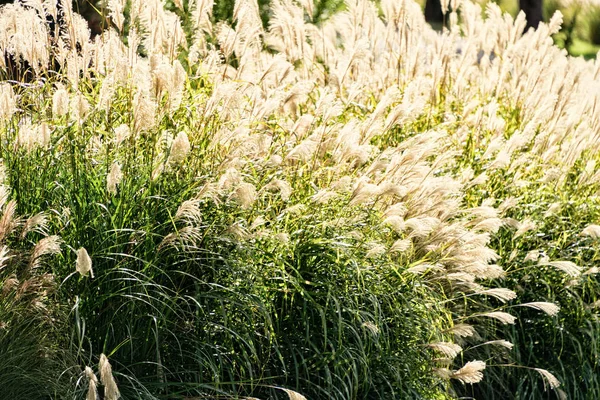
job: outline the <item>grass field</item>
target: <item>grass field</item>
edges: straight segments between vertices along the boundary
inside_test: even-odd
[[[214,18],[212,1],[174,1],[110,0],[107,4],[114,26],[92,40],[85,21],[63,2],[64,29],[53,32],[47,20],[59,18],[51,2],[32,1],[0,8],[0,47],[4,54],[0,90],[0,399],[262,399],[581,399],[600,398],[599,349],[600,165],[600,61],[569,57],[552,39],[561,27],[561,15],[523,35],[524,19],[514,19],[491,2],[485,10],[468,1],[460,2],[460,14],[449,14],[449,28],[437,33],[425,21],[416,2],[349,0],[344,11],[314,22],[319,5],[310,1],[272,0],[268,29],[263,27],[259,6],[252,0],[237,0],[231,24]],[[574,48],[589,55],[582,42],[573,41]]]

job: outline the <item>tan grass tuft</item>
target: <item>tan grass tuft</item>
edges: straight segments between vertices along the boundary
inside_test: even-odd
[[[120,164],[116,162],[114,162],[111,167],[106,179],[107,181],[106,185],[107,191],[111,194],[115,195],[117,192],[117,187],[121,182],[123,178],[123,175]]]
[[[481,344],[482,345],[493,345],[500,346],[506,348],[510,350],[514,347],[514,344],[506,340],[491,340],[493,341],[488,341]]]
[[[254,185],[247,182],[243,182],[239,184],[232,196],[235,201],[239,203],[242,208],[247,209],[253,205],[257,198],[257,191]]]
[[[476,332],[473,326],[468,324],[461,323],[455,325],[447,331],[458,337],[469,337],[474,336]]]
[[[41,239],[35,246],[32,254],[30,258],[29,267],[30,269],[34,269],[38,267],[41,258],[45,255],[57,254],[61,251],[61,247],[62,241],[59,236],[51,236]]]
[[[481,361],[471,361],[466,363],[463,367],[456,371],[452,373],[451,378],[456,379],[460,381],[464,384],[471,384],[480,382],[483,378],[483,374],[482,372],[486,366],[485,362]]]
[[[539,265],[546,265],[551,266],[571,276],[576,277],[581,274],[581,267],[574,263],[569,261],[554,261],[540,260]]]
[[[514,291],[504,288],[494,288],[490,289],[486,289],[478,292],[478,294],[488,295],[497,299],[504,303],[511,300],[516,299],[517,295]]]
[[[99,368],[101,380],[104,387],[104,400],[118,400],[120,397],[120,393],[117,386],[112,373],[112,368],[107,358],[104,354],[101,354],[99,364]]]
[[[89,276],[94,279],[94,275],[92,267],[92,261],[86,249],[82,247],[82,248],[78,249],[77,251],[76,270],[81,276],[85,277]]]
[[[200,224],[202,220],[202,214],[197,200],[186,200],[179,206],[176,212],[174,220],[179,221],[184,221],[189,224]]]
[[[58,88],[54,93],[52,99],[52,113],[54,118],[58,118],[66,115],[69,111],[69,99],[68,92],[62,88]]]
[[[439,342],[435,343],[431,343],[427,345],[429,347],[451,358],[455,358],[462,350],[461,346],[454,343],[448,342]]]
[[[592,239],[596,239],[600,238],[600,225],[591,224],[586,227],[581,233],[582,236],[588,236],[592,238]]]
[[[535,309],[543,312],[550,316],[555,316],[559,313],[560,309],[561,308],[557,305],[553,303],[547,302],[531,302],[527,303],[523,303],[518,305],[533,308]]]
[[[169,162],[173,164],[178,164],[184,161],[189,153],[191,149],[191,145],[188,138],[187,134],[184,132],[179,132],[173,142],[169,156]]]
[[[290,400],[307,400],[307,398],[301,394],[293,390],[280,387],[273,387],[275,388],[283,391],[288,395],[289,399]]]
[[[37,232],[43,235],[47,235],[48,224],[48,220],[45,213],[39,213],[27,219],[25,222],[21,236],[23,239],[29,232]]]
[[[499,321],[503,324],[514,324],[516,320],[516,317],[508,313],[500,311],[493,311],[495,312],[490,312],[479,314],[477,316],[481,316],[495,319]]]
[[[543,377],[544,383],[544,388],[546,387],[546,383],[549,385],[550,389],[555,389],[559,387],[560,386],[560,382],[553,374],[548,371],[544,369],[538,368],[532,368],[537,372]]]
[[[85,370],[85,374],[88,380],[88,390],[86,396],[86,400],[97,400],[98,398],[98,394],[97,390],[98,380],[92,369],[90,367],[86,367]]]

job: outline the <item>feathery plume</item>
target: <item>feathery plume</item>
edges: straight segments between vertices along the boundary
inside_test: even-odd
[[[85,277],[89,276],[94,279],[94,274],[92,268],[92,261],[86,249],[83,247],[77,250],[76,271],[80,273],[81,276]]]
[[[485,362],[481,361],[471,361],[466,363],[463,367],[456,371],[451,374],[451,378],[456,379],[460,381],[464,384],[470,384],[479,382],[483,379],[483,375],[482,371],[484,370],[486,366]]]
[[[248,208],[253,205],[257,198],[257,191],[254,185],[247,182],[243,182],[238,185],[232,196],[234,200],[238,202],[242,208]]]
[[[546,265],[551,266],[572,276],[575,277],[579,276],[581,273],[581,267],[572,262],[568,261],[549,261],[544,259],[540,259],[539,265]]]
[[[589,224],[581,233],[582,236],[588,236],[592,238],[592,239],[596,239],[600,238],[600,225],[593,224]]]
[[[562,204],[559,202],[555,202],[550,205],[548,209],[544,214],[544,217],[548,218],[549,217],[559,212],[562,208]]]
[[[30,258],[29,267],[30,269],[34,269],[38,267],[41,257],[48,255],[60,253],[62,241],[59,236],[55,236],[51,236],[41,239],[35,246],[32,254]]]
[[[288,389],[280,387],[273,386],[273,388],[284,391],[288,396],[289,398],[289,400],[307,400],[306,397],[299,393],[295,391]]]
[[[191,146],[187,134],[184,132],[179,132],[173,142],[169,156],[169,162],[172,164],[178,164],[183,162],[191,150]]]
[[[516,320],[516,317],[508,313],[500,311],[493,311],[495,312],[490,312],[479,314],[476,315],[495,319],[499,321],[504,325],[509,324],[514,324]]]
[[[91,368],[86,366],[85,370],[85,374],[88,380],[88,391],[86,396],[86,400],[97,400],[98,398],[98,394],[97,390],[98,380],[96,376]]]
[[[10,253],[10,249],[7,246],[3,245],[0,249],[0,272],[5,266],[5,262],[11,258],[12,256],[8,253]]]
[[[142,131],[150,129],[155,126],[156,121],[156,103],[151,100],[149,95],[142,90],[138,90],[135,94],[133,100],[134,130],[136,134]]]
[[[380,330],[378,326],[374,323],[370,321],[367,321],[362,323],[362,327],[366,328],[369,331],[374,335],[378,335],[380,332]]]
[[[118,145],[130,137],[131,133],[131,132],[129,128],[126,124],[122,124],[117,127],[116,127],[114,131],[115,133],[115,144]]]
[[[371,242],[366,244],[368,250],[365,255],[366,258],[376,258],[386,253],[386,246],[380,243],[375,242]]]
[[[514,347],[514,344],[506,340],[494,340],[486,342],[485,342],[480,345],[495,345],[499,346],[504,347],[510,350]]]
[[[120,394],[112,373],[112,368],[107,358],[104,354],[101,354],[99,364],[99,369],[100,373],[101,381],[104,386],[104,400],[119,400]]]
[[[126,0],[108,0],[107,5],[109,12],[108,16],[116,26],[119,31],[123,31],[124,17],[123,13],[126,5]]]
[[[199,228],[195,226],[186,226],[165,236],[159,245],[158,250],[170,247],[180,251],[194,249],[198,242],[202,241],[203,231]]]
[[[0,244],[10,234],[17,225],[16,212],[16,203],[13,199],[4,206],[2,217],[0,219]],[[2,206],[8,196],[8,191],[2,186],[0,186],[0,207]]]
[[[7,83],[0,83],[0,121],[8,120],[12,117],[16,110],[16,99],[11,85]]]
[[[462,350],[461,346],[454,343],[448,342],[439,342],[435,343],[431,343],[427,345],[429,347],[451,358],[455,358]]]
[[[547,382],[551,389],[555,389],[559,387],[560,386],[560,382],[553,374],[548,371],[544,369],[538,368],[532,368],[537,372],[543,377],[544,383],[544,388]]]
[[[458,337],[469,337],[473,336],[476,332],[473,326],[468,324],[461,323],[455,325],[447,331]]]
[[[537,310],[542,311],[548,315],[551,316],[556,316],[560,310],[559,306],[553,303],[547,302],[530,302],[528,303],[524,303],[517,305],[519,306],[523,306],[533,308]]]
[[[115,195],[117,192],[117,187],[121,182],[123,178],[123,175],[120,164],[114,161],[109,172],[106,179],[107,181],[106,185],[107,191],[111,194]]]
[[[491,296],[499,300],[504,303],[511,300],[515,299],[518,295],[513,291],[506,288],[490,288],[492,289],[487,289],[477,292],[480,294]]]
[[[404,252],[408,250],[412,245],[412,241],[409,239],[397,239],[392,245],[389,250],[391,253],[400,252]]]
[[[538,250],[530,250],[526,255],[523,261],[525,262],[530,261],[536,261],[539,259],[540,255],[540,251]]]
[[[422,274],[428,271],[433,271],[440,272],[444,271],[443,265],[438,264],[434,264],[423,262],[413,266],[407,269],[406,271],[415,274]],[[453,279],[452,274],[448,274],[446,277],[449,279]],[[465,278],[462,273],[458,280],[461,280]],[[469,275],[467,279],[472,278],[472,275]]]
[[[288,201],[292,193],[292,189],[290,184],[287,181],[279,179],[274,179],[265,186],[265,190],[275,191],[279,191],[282,201]],[[315,199],[316,195],[314,195],[313,200]]]
[[[70,112],[74,120],[81,124],[88,114],[90,110],[90,105],[86,98],[80,93],[79,93],[71,99],[70,106]]]
[[[600,273],[600,268],[598,267],[592,267],[582,273],[583,276],[587,275]]]
[[[196,200],[186,200],[179,206],[175,215],[175,220],[185,221],[189,224],[199,224],[202,220],[202,215],[201,211],[199,207],[199,202]]]
[[[520,223],[518,228],[513,237],[515,239],[521,236],[527,232],[535,229],[538,226],[533,221],[529,219],[526,219]]]

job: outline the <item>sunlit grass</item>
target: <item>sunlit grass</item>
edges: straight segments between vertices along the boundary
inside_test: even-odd
[[[13,82],[17,71],[3,70],[7,82],[0,86],[0,225],[1,333],[2,371],[19,370],[18,380],[9,374],[0,397],[92,399],[288,398],[331,399],[450,399],[458,397],[535,399],[550,395],[580,398],[600,392],[595,372],[597,325],[597,239],[594,226],[599,215],[597,154],[589,150],[599,147],[598,64],[566,56],[550,39],[560,27],[559,17],[522,37],[524,20],[515,21],[492,3],[484,14],[479,6],[465,1],[444,32],[431,30],[416,3],[350,1],[344,11],[314,23],[312,2],[273,1],[267,30],[254,1],[238,0],[231,25],[213,19],[211,3],[175,1],[168,12],[159,1],[137,1],[108,3],[116,25],[92,41],[77,15],[66,14],[69,30],[43,47],[39,38],[48,33],[43,9],[26,11],[16,4],[2,9],[0,48],[33,64],[29,82]],[[587,380],[584,388],[572,374],[576,367]],[[59,72],[46,70],[52,59],[61,65]],[[12,23],[27,14],[29,25]]]

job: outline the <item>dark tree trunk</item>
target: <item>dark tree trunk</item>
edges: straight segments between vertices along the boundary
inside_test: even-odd
[[[439,24],[443,23],[443,17],[440,0],[426,0],[425,10],[424,12],[426,21],[430,23],[434,23]]]
[[[543,19],[542,12],[542,8],[543,0],[519,0],[520,9],[525,13],[527,24],[525,30],[526,33],[529,29],[531,27],[535,29],[539,26],[539,24]]]

